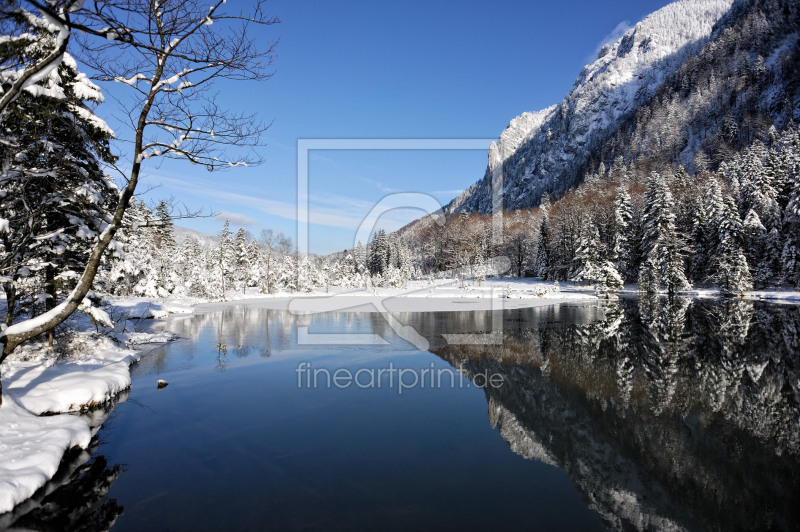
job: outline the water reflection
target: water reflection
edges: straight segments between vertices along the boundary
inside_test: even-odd
[[[104,456],[96,453],[99,442],[96,432],[113,417],[113,411],[117,404],[126,400],[128,395],[125,391],[115,400],[81,416],[88,422],[94,434],[88,449],[76,448],[68,452],[55,476],[29,499],[14,508],[11,512],[0,514],[0,530],[10,529],[29,530],[77,531],[82,530],[92,531],[109,530],[125,509],[114,499],[109,497],[109,492],[124,470],[121,464],[110,465]]]
[[[93,426],[105,424],[91,450],[70,458],[55,480],[12,513],[0,516],[0,525],[44,529],[106,529],[114,524],[123,529],[181,526],[252,528],[269,521],[275,528],[352,528],[369,517],[372,528],[412,528],[436,522],[445,526],[514,528],[600,525],[587,506],[615,529],[794,529],[800,521],[794,502],[800,494],[799,340],[800,308],[739,301],[709,302],[652,298],[522,309],[502,313],[503,344],[495,346],[447,346],[443,334],[490,332],[498,315],[491,312],[392,313],[397,320],[425,335],[442,361],[401,341],[381,315],[367,313],[301,314],[239,306],[197,316],[170,320],[166,326],[185,339],[153,350],[134,366],[134,398],[148,408],[122,408],[110,423],[104,420],[110,410],[94,413]],[[457,367],[468,377],[498,373],[505,379],[503,387],[430,389],[400,396],[390,389],[298,389],[296,366],[314,358],[315,367],[377,368],[391,362],[409,367]],[[371,333],[388,340],[387,346],[298,346],[299,327],[314,333]],[[150,375],[171,372],[169,388],[158,392]],[[511,453],[484,420],[484,393],[490,423],[524,461]],[[558,521],[583,512],[592,519]],[[556,491],[560,477],[569,485],[569,490]],[[470,510],[481,505],[492,510],[475,515]],[[114,460],[131,465],[125,471]]]
[[[527,328],[506,327],[503,347],[445,346],[434,351],[469,374],[493,371],[505,376],[507,387],[485,389],[490,420],[517,454],[553,464],[567,472],[582,492],[584,499],[612,528],[794,529],[798,524],[800,431],[797,354],[800,313],[795,306],[770,306],[739,300],[711,303],[677,299],[648,298],[608,303],[598,307],[601,316],[594,321],[545,328],[533,318]]]

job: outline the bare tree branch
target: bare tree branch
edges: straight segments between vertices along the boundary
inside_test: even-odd
[[[260,145],[260,135],[268,126],[252,115],[228,113],[217,106],[215,97],[207,94],[214,81],[222,79],[261,81],[269,79],[275,55],[275,43],[268,43],[266,49],[259,48],[249,32],[250,26],[267,26],[280,22],[263,14],[263,1],[257,1],[250,15],[225,12],[227,5],[221,0],[210,7],[196,0],[132,0],[112,2],[97,0],[72,10],[57,10],[48,1],[28,0],[48,16],[57,17],[68,36],[70,27],[82,30],[80,57],[104,80],[122,83],[130,87],[134,101],[129,114],[132,125],[132,163],[113,215],[97,239],[85,269],[73,290],[61,304],[33,319],[10,325],[0,336],[5,345],[0,361],[21,343],[57,326],[76,310],[90,289],[104,253],[122,224],[125,212],[135,193],[143,161],[155,157],[183,158],[212,170],[261,162],[255,154],[230,153],[229,148],[252,148]]]

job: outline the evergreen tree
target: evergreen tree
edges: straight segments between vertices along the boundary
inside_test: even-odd
[[[376,234],[371,243],[369,248],[368,267],[370,274],[375,275],[381,275],[386,271],[388,263],[388,255],[389,253],[387,240],[385,231],[381,228]]]
[[[539,230],[537,238],[536,249],[534,257],[533,266],[534,275],[543,279],[548,279],[549,275],[549,256],[548,251],[550,244],[548,224],[548,214],[544,212],[539,226]]]
[[[784,211],[784,221],[786,238],[781,255],[781,262],[783,273],[783,281],[800,287],[800,141],[795,147],[798,151],[796,155],[798,161],[787,168],[789,174],[787,181],[793,184],[788,195],[787,205]]]
[[[731,196],[727,196],[724,201],[719,225],[718,248],[715,252],[715,279],[726,293],[733,294],[752,289],[752,279],[748,264],[742,248],[743,228]]]
[[[704,196],[695,205],[695,213],[691,235],[692,249],[690,273],[695,281],[702,282],[713,278],[713,272],[712,254],[719,246],[719,226],[723,208],[722,192],[718,180],[712,177],[707,182],[707,186]]]
[[[95,238],[100,234],[105,223],[106,214],[116,206],[118,190],[101,169],[101,162],[112,163],[115,159],[109,151],[109,140],[113,134],[104,121],[94,114],[90,105],[104,100],[100,89],[79,71],[73,58],[66,52],[61,62],[51,73],[28,86],[3,109],[0,149],[0,267],[6,299],[6,324],[10,324],[21,314],[37,314],[55,307],[59,299],[71,290],[88,257]],[[55,52],[60,45],[59,40],[65,30],[21,8],[3,10],[6,34],[0,43],[0,95],[5,95],[17,80],[18,66],[34,63]]]
[[[481,282],[485,280],[487,271],[487,248],[485,240],[482,239],[476,250],[473,265],[473,279],[478,282],[479,286]]]
[[[624,163],[624,158],[620,155],[613,160],[612,165],[609,171],[609,178],[613,181],[621,183],[627,179],[627,169]]]
[[[233,234],[230,229],[228,220],[226,219],[221,232],[219,243],[215,251],[212,255],[212,259],[214,264],[214,273],[218,276],[220,295],[223,300],[225,299],[225,292],[233,286],[235,266],[235,258],[234,245],[232,237]]]
[[[622,278],[613,264],[601,257],[599,241],[599,235],[596,225],[586,218],[582,222],[578,243],[578,247],[575,254],[572,280],[589,282],[594,284],[597,295],[601,297],[606,297],[623,286]]]
[[[158,204],[155,211],[155,216],[157,220],[153,231],[155,240],[154,244],[158,254],[160,271],[160,284],[169,292],[174,291],[174,283],[172,282],[171,275],[174,271],[175,267],[174,261],[176,244],[174,236],[174,226],[169,207],[165,201],[161,200]]]
[[[184,268],[184,284],[187,294],[198,297],[210,297],[211,295],[206,289],[206,278],[207,272],[205,266],[205,259],[204,254],[197,241],[192,238],[188,238],[182,247],[182,251]]]
[[[241,226],[237,231],[235,238],[232,245],[233,261],[233,277],[241,286],[243,293],[246,293],[246,288],[250,278],[251,261],[250,260],[249,245],[246,232]]]
[[[640,289],[649,292],[655,292],[662,288],[672,295],[680,290],[688,289],[690,285],[685,275],[682,253],[683,244],[675,228],[675,207],[672,195],[662,176],[653,171],[647,182],[642,217],[643,228],[642,251],[644,261],[640,270],[639,279]]]
[[[745,254],[749,265],[754,265],[752,272],[753,281],[756,288],[764,287],[774,275],[774,268],[768,254],[768,243],[769,235],[761,222],[759,216],[752,208],[747,214],[743,222],[743,242],[746,242]],[[776,258],[779,259],[779,252]]]
[[[174,225],[169,206],[166,201],[162,200],[158,204],[155,210],[155,215],[158,220],[155,230],[156,240],[156,246],[160,249],[170,250],[175,249],[176,243],[174,236]]]
[[[614,221],[614,233],[610,258],[615,264],[616,268],[625,280],[635,280],[634,247],[635,243],[634,224],[634,213],[632,201],[626,187],[622,185],[615,199]]]
[[[600,265],[599,234],[596,225],[587,218],[582,220],[578,241],[578,246],[573,261],[573,268],[570,276],[571,280],[578,281],[596,282],[600,277]]]
[[[359,241],[353,251],[353,260],[355,267],[355,273],[362,273],[367,270],[367,251],[363,244]]]

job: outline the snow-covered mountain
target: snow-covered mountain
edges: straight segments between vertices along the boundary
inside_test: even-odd
[[[798,115],[797,61],[796,5],[783,0],[679,0],[649,15],[615,42],[602,47],[595,61],[584,67],[567,96],[559,104],[514,118],[489,150],[487,171],[482,179],[448,204],[447,211],[486,212],[492,211],[492,175],[502,169],[504,209],[527,208],[538,205],[543,194],[556,196],[581,182],[586,171],[595,171],[601,161],[608,167],[617,156],[627,163],[647,157],[659,162],[678,163],[691,167],[699,150],[723,159],[725,147],[740,148],[772,124],[782,125]],[[738,133],[743,127],[746,138],[727,138],[726,119]],[[754,113],[761,117],[751,124]]]

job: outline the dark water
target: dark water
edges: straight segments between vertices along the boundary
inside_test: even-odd
[[[90,452],[71,457],[53,483],[0,524],[42,529],[103,529],[113,523],[114,530],[583,529],[797,529],[800,522],[800,359],[800,309],[796,306],[656,300],[627,300],[602,305],[565,305],[504,312],[502,345],[447,345],[442,334],[487,332],[493,324],[491,312],[401,313],[393,315],[431,340],[431,351],[420,351],[398,337],[380,314],[291,315],[285,312],[242,307],[169,322],[167,327],[186,338],[149,352],[136,367],[130,395],[98,416],[108,415]],[[339,332],[379,334],[386,345],[308,345],[298,342],[298,328],[330,342]],[[361,372],[355,383],[327,379],[337,370],[345,376]],[[164,390],[155,389],[159,377],[170,383]],[[484,385],[488,375],[501,385]]]

